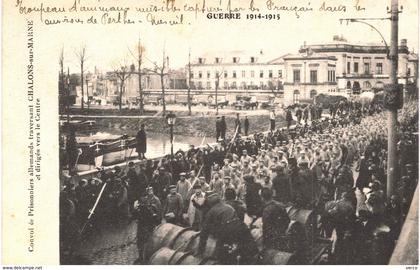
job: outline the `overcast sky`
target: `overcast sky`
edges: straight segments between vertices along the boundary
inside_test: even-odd
[[[341,24],[338,19],[352,17],[385,17],[390,15],[385,12],[391,0],[359,0],[360,5],[367,9],[363,12],[354,12],[353,6],[356,0],[342,0],[339,2],[347,5],[346,12],[327,13],[317,12],[305,14],[301,13],[298,19],[294,13],[281,13],[281,19],[269,21],[259,20],[252,21],[243,19],[238,21],[216,20],[208,20],[203,13],[196,18],[186,18],[192,24],[180,26],[150,26],[146,24],[138,24],[134,26],[122,25],[104,26],[100,25],[79,27],[74,25],[57,27],[46,27],[42,34],[46,38],[54,36],[49,46],[59,54],[58,48],[64,45],[66,65],[76,72],[77,62],[74,51],[83,44],[86,44],[88,57],[87,68],[92,71],[95,66],[101,70],[109,70],[118,65],[123,58],[127,63],[134,60],[129,53],[128,47],[133,49],[140,35],[143,43],[146,48],[146,57],[152,61],[162,61],[162,49],[165,43],[167,55],[170,59],[170,67],[175,68],[185,66],[188,62],[188,51],[190,47],[193,58],[208,51],[227,50],[235,50],[258,51],[262,49],[265,54],[275,58],[287,53],[296,53],[305,40],[309,44],[318,44],[332,41],[333,35],[342,35],[350,42],[364,42],[381,43],[381,37],[365,25],[359,23]],[[404,7],[400,16],[399,39],[407,38],[409,49],[418,52],[418,0],[400,0],[400,4]],[[388,42],[390,38],[390,21],[371,21],[382,33]],[[323,1],[318,0],[292,1],[277,0],[277,2],[286,5],[307,5],[308,1],[312,7],[319,7]],[[338,0],[330,0],[325,3],[338,3]],[[264,6],[266,1],[255,1]]]

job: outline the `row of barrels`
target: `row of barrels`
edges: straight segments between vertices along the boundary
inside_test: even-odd
[[[161,264],[191,264],[195,265],[204,264],[215,264],[216,262],[208,258],[213,258],[216,248],[216,240],[209,236],[205,250],[200,258],[192,256],[192,253],[198,249],[199,243],[199,233],[189,228],[185,228],[169,223],[164,223],[155,228],[153,234],[149,239],[145,247],[143,256],[145,260],[148,260],[150,265]]]
[[[199,244],[199,233],[189,228],[185,228],[169,223],[164,223],[155,228],[153,234],[149,239],[145,247],[143,257],[152,265],[187,265],[218,264],[214,259],[216,250],[216,240],[210,236],[207,242],[205,250],[201,256],[197,257],[192,255],[198,248]],[[270,264],[274,265],[291,264],[296,263],[294,254],[277,250],[262,250],[262,233],[261,226],[250,231],[260,250],[262,255],[262,264]],[[288,207],[287,211],[291,220],[291,224],[301,224],[306,229],[313,227],[312,223],[313,215],[312,211]],[[305,234],[307,232],[299,232]]]

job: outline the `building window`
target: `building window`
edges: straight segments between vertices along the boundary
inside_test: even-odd
[[[293,73],[293,82],[295,83],[299,83],[300,81],[300,70],[294,70]]]
[[[227,78],[228,76],[228,75],[227,71],[224,71],[224,78]]]
[[[218,79],[220,74],[219,75],[219,71],[216,71],[215,74],[215,78]]]
[[[241,82],[241,87],[242,89],[246,89],[246,82],[242,81],[244,82]]]
[[[251,63],[255,63],[255,57],[251,57],[250,60]]]
[[[242,78],[245,78],[245,74],[246,74],[244,70],[240,73],[242,73]]]
[[[317,82],[317,70],[311,70],[310,73],[310,81],[312,84],[316,84]]]
[[[216,57],[215,60],[216,63],[220,63],[220,58]]]
[[[360,85],[358,81],[355,81],[353,84],[352,90],[354,95],[355,93],[356,95],[360,94],[360,89],[361,91]]]
[[[207,81],[206,85],[207,89],[210,89],[211,88],[211,84],[210,81]]]
[[[346,87],[347,89],[351,89],[351,82],[349,81],[347,81],[347,86]]]
[[[259,74],[260,78],[262,78],[264,77],[264,72],[262,69],[260,72],[260,76]]]
[[[368,63],[364,63],[364,74],[370,74],[370,64]]]
[[[411,74],[411,68],[408,68],[407,72],[407,76],[410,76]]]
[[[310,97],[311,99],[315,97],[317,95],[317,91],[313,89],[313,90],[310,91]]]
[[[365,81],[363,84],[363,88],[364,90],[368,90],[372,88],[370,87],[372,87],[370,82],[369,81]]]
[[[293,94],[293,103],[299,103],[300,95],[300,94],[299,90],[295,90]]]
[[[236,71],[233,71],[232,76],[234,78],[236,78]]]
[[[264,82],[262,81],[260,81],[260,89],[264,89]]]
[[[347,62],[347,73],[350,74],[351,72],[351,63],[349,62]]]
[[[202,82],[200,80],[198,83],[198,88],[201,89],[202,89]]]
[[[194,73],[192,71],[190,74],[190,78],[193,79],[194,77]]]
[[[251,71],[251,77],[254,78],[255,74],[255,72],[253,71]]]
[[[329,70],[328,73],[328,82],[335,82],[336,80],[335,74],[335,70]]]
[[[376,74],[383,74],[383,67],[382,63],[376,63]]]
[[[200,70],[198,76],[201,80],[202,76],[202,72]]]
[[[211,76],[211,75],[210,71],[207,71],[207,78],[210,78]]]
[[[203,58],[198,58],[198,60],[199,64],[203,64],[204,60],[203,62]]]
[[[225,81],[224,84],[224,89],[228,89],[229,88],[228,84],[229,83]]]
[[[237,88],[236,82],[232,82],[232,88],[235,89]]]
[[[360,63],[356,62],[354,64],[354,73],[357,73],[355,74],[359,73],[359,64]]]
[[[237,63],[238,59],[237,57],[233,57],[233,63]]]
[[[268,76],[269,78],[273,78],[273,71],[271,70],[269,70],[269,75]]]
[[[278,78],[282,78],[282,70],[278,70]]]

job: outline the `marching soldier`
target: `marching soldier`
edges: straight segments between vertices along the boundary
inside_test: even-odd
[[[286,113],[287,129],[289,130],[290,127],[293,119],[293,117],[290,109],[287,109]]]
[[[168,193],[169,184],[170,185],[171,183],[171,176],[166,172],[164,167],[162,166],[158,169],[158,173],[154,175],[153,179],[151,184],[156,195],[160,200],[165,200]]]
[[[221,119],[220,130],[221,134],[219,135],[221,135],[221,139],[224,140],[225,140],[227,125],[226,126],[225,116],[222,116]]]
[[[243,202],[242,202],[235,197],[237,197],[236,194],[235,189],[231,188],[228,188],[225,192],[225,201],[226,203],[234,208],[237,215],[240,221],[244,221],[244,217],[246,212],[246,208]]]
[[[245,116],[244,125],[244,135],[247,136],[248,136],[249,126],[250,125],[249,120],[247,116]]]
[[[307,107],[306,106],[303,112],[303,119],[305,124],[307,124],[307,123],[309,116],[309,108]]]
[[[261,191],[261,197],[264,205],[263,208],[262,220],[263,226],[262,233],[263,231],[263,245],[265,249],[272,249],[283,250],[286,245],[285,237],[286,233],[290,220],[290,219],[285,209],[282,204],[272,199],[273,193],[271,189],[267,188],[263,188]]]
[[[271,109],[270,116],[270,130],[273,131],[275,130],[275,120],[276,116],[274,108],[272,111]]]
[[[164,214],[165,220],[169,223],[177,224],[181,223],[182,219],[183,209],[183,200],[181,195],[176,191],[176,186],[172,184],[169,188],[170,192],[167,197],[167,198],[164,210]]]
[[[295,115],[297,118],[297,124],[300,124],[301,123],[302,113],[302,109],[301,111],[300,107],[297,107],[295,114]]]

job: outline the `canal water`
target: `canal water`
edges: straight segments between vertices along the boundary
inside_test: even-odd
[[[161,157],[165,155],[170,154],[171,150],[170,135],[168,134],[156,133],[147,133],[147,149],[146,156],[148,159]],[[182,150],[188,150],[191,144],[195,146],[205,145],[208,143],[214,143],[216,138],[202,137],[194,137],[190,136],[178,135],[174,134],[174,153],[181,149]],[[77,142],[87,142],[100,140],[107,139],[112,139],[117,138],[123,134],[113,130],[107,130],[88,134],[80,134],[77,138]],[[136,156],[135,149],[132,156]]]

